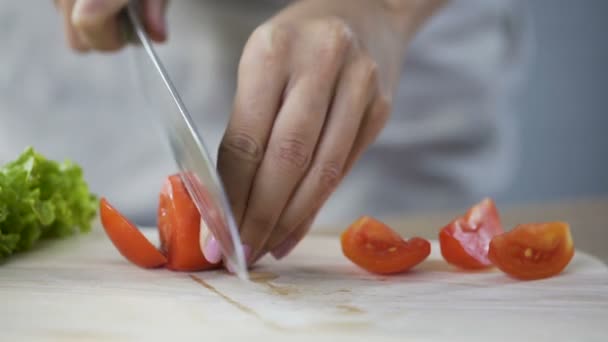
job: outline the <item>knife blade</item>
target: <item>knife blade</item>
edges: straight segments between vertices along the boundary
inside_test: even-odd
[[[127,3],[126,14],[129,24],[127,31],[131,40],[136,40],[137,45],[134,49],[144,51],[145,56],[138,58],[135,64],[139,70],[140,82],[143,88],[156,85],[163,89],[153,93],[144,91],[149,103],[156,102],[164,98],[166,109],[161,106],[154,106],[150,109],[158,112],[161,129],[165,136],[178,168],[182,179],[189,194],[201,215],[201,228],[204,223],[218,242],[226,265],[240,278],[244,280],[248,280],[248,275],[244,252],[235,220],[223,184],[215,166],[210,157],[207,148],[177,90],[171,80],[163,64],[160,60],[140,20],[138,0],[132,0]]]

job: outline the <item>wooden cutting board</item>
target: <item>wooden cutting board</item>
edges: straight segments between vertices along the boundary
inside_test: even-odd
[[[522,282],[511,279],[496,270],[475,273],[459,271],[443,263],[436,242],[430,258],[411,273],[392,277],[370,275],[357,268],[341,255],[338,237],[310,236],[287,258],[280,262],[267,258],[252,272],[253,282],[245,283],[223,272],[178,273],[166,270],[144,270],[131,265],[120,256],[99,228],[87,235],[43,244],[34,251],[14,257],[0,267],[0,341],[47,340],[102,341],[147,340],[248,340],[253,337],[268,340],[292,340],[405,341],[608,341],[608,269],[602,262],[579,251],[566,271],[560,276],[542,281]],[[155,230],[148,234],[156,242]]]

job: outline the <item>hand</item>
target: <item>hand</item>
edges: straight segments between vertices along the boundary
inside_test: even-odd
[[[127,4],[129,0],[54,0],[56,7],[61,10],[64,17],[64,21],[66,40],[71,48],[80,52],[85,52],[90,50],[109,51],[116,51],[123,47],[126,43],[122,34],[118,16],[120,12]],[[145,28],[153,41],[162,42],[166,40],[167,34],[165,19],[167,0],[141,0],[142,20]]]
[[[240,228],[241,237],[248,253],[248,264],[253,263],[269,251],[277,260],[286,255],[307,232],[318,211],[368,145],[374,141],[386,122],[391,108],[391,98],[399,77],[405,47],[422,19],[430,14],[440,1],[380,0],[308,0],[295,2],[253,32],[244,49],[238,71],[238,83],[233,112],[219,150],[218,168],[226,188]]]

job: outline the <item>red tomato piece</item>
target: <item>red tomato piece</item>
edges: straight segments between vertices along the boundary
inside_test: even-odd
[[[365,215],[357,220],[341,234],[341,243],[343,254],[355,264],[372,273],[383,274],[392,274],[404,272],[409,270],[423,261],[430,255],[431,247],[427,240],[415,237],[407,241],[382,222]]]
[[[114,208],[110,204],[104,197],[100,201],[100,215],[102,224],[106,233],[117,249],[126,259],[139,266],[145,268],[154,268],[162,266],[167,263],[167,258],[151,243],[146,238],[133,223],[132,223]]]
[[[207,261],[202,252],[199,239],[200,233],[200,214],[197,209],[179,175],[175,174],[170,176],[165,180],[160,195],[157,213],[159,236],[161,243],[161,250],[166,254],[168,261],[166,267],[173,270],[182,271],[196,271],[217,268],[221,263],[213,264]]]
[[[554,276],[562,272],[570,262],[574,255],[574,245],[568,224],[564,222],[548,222],[546,223],[531,223],[518,225],[511,231],[495,237],[491,240],[489,251],[489,258],[498,268],[512,277],[524,280],[540,279]]]
[[[494,236],[504,233],[498,212],[493,199],[487,198],[469,209],[464,215],[455,219],[440,230],[439,238],[441,253],[444,259],[451,264],[466,269],[479,269],[491,267],[492,263],[488,257],[489,243]]]

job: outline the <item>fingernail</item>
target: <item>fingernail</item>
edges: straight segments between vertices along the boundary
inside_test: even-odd
[[[205,259],[211,263],[217,263],[221,260],[222,256],[221,250],[218,242],[209,230],[201,218],[200,227],[200,242],[202,251]]]
[[[205,257],[205,259],[211,263],[216,263],[220,261],[222,257],[221,249],[220,248],[219,244],[215,238],[215,237],[211,236],[206,242],[203,249],[203,253]]]
[[[293,238],[294,237],[288,237],[287,239],[278,246],[270,252],[273,257],[277,260],[279,260],[285,257],[286,256],[294,249],[298,242],[298,240]]]

